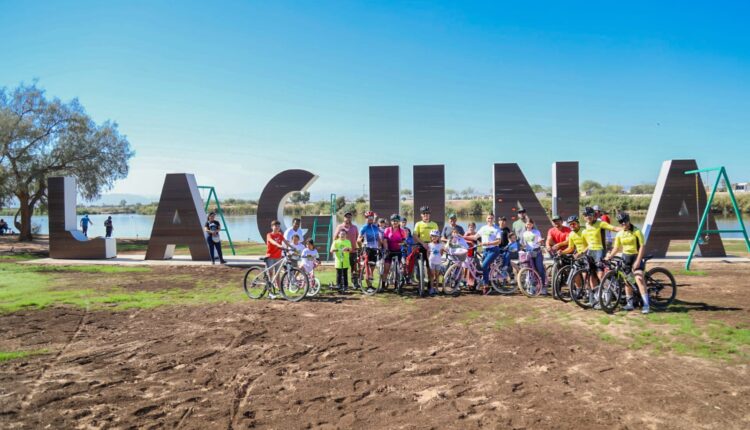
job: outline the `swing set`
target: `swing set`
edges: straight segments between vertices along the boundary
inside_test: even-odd
[[[685,267],[686,272],[690,270],[690,265],[696,249],[698,245],[703,245],[708,243],[710,234],[733,233],[742,233],[748,252],[750,252],[750,241],[733,191],[724,166],[692,170],[684,172],[685,175],[695,174],[696,200],[696,219],[698,222],[698,226],[694,240],[692,242],[689,255]],[[723,178],[725,186],[733,206],[734,211],[739,223],[740,229],[721,229],[713,230],[707,229],[711,205],[719,185]],[[699,175],[706,172],[707,184],[710,180],[710,172],[714,171],[719,172],[713,185],[703,213],[700,219],[697,218],[700,211],[700,184]]]

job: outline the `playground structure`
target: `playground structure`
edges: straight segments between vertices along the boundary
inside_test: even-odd
[[[700,245],[706,243],[710,234],[733,233],[742,233],[748,252],[750,252],[750,242],[732,187],[724,166],[717,167],[684,171],[685,175],[695,175],[696,193],[696,202],[698,202],[698,196],[700,192],[699,179],[699,174],[706,173],[708,179],[710,172],[717,171],[719,172],[713,185],[702,215],[699,222],[695,236],[692,242],[690,250],[685,266],[685,270],[689,271],[690,267],[696,248]],[[720,182],[723,179],[739,224],[740,229],[717,229],[716,230],[706,229],[711,206]],[[697,204],[696,217],[700,212],[699,205]]]
[[[204,200],[204,209],[207,213],[211,203],[211,199],[213,198],[217,209],[216,212],[219,216],[221,220],[222,225],[225,232],[231,249],[232,255],[236,255],[235,247],[230,234],[229,226],[224,217],[223,209],[222,209],[214,186],[198,186],[198,190],[207,190],[208,192],[207,196]]]
[[[306,231],[305,239],[312,239],[320,256],[321,260],[330,261],[331,255],[328,251],[331,246],[336,220],[337,205],[336,204],[336,194],[330,194],[330,215],[324,215],[302,216],[301,219],[303,227],[313,225]]]

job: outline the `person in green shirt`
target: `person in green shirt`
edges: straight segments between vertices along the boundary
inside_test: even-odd
[[[612,249],[605,258],[609,259],[622,249],[622,260],[631,268],[643,300],[642,314],[649,314],[649,298],[646,290],[646,286],[644,276],[644,266],[642,261],[645,251],[645,239],[641,231],[630,222],[630,216],[623,212],[618,214],[617,220],[622,227],[621,231],[616,235]],[[627,302],[623,310],[630,311],[634,309],[633,302],[633,290],[630,284],[626,284],[626,296]]]
[[[433,230],[438,230],[439,228],[436,222],[431,221],[431,216],[430,209],[427,205],[420,208],[421,217],[421,221],[417,222],[414,227],[413,236],[416,248],[423,258],[424,263],[426,268],[429,260],[428,245],[431,241],[430,234]],[[431,287],[431,286],[428,281],[428,286]]]
[[[526,224],[528,220],[528,216],[525,209],[523,207],[517,211],[518,219],[512,223],[512,230],[516,235],[516,237],[520,240],[526,230]]]
[[[347,273],[350,266],[350,260],[349,255],[352,249],[352,245],[350,241],[347,237],[347,232],[344,230],[339,230],[337,238],[332,244],[330,251],[334,256],[335,260],[335,266],[337,278],[337,287],[343,291],[345,291],[348,287]]]

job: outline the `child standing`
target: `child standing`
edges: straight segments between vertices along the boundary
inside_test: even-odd
[[[320,261],[318,252],[315,248],[314,243],[312,239],[308,239],[306,242],[306,248],[301,252],[303,269],[307,274],[311,274]]]
[[[348,288],[347,273],[350,266],[349,254],[350,254],[352,244],[347,238],[346,230],[339,230],[337,238],[333,243],[330,250],[330,253],[334,254],[337,279],[337,287],[343,291]]]
[[[436,286],[438,285],[438,278],[440,271],[440,267],[442,263],[442,259],[441,257],[445,250],[440,240],[441,235],[439,230],[432,230],[430,233],[430,243],[428,244],[429,258],[429,274],[431,282],[429,292],[430,296],[433,296],[437,294]]]

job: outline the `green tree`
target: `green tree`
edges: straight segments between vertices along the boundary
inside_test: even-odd
[[[449,199],[455,199],[456,195],[456,190],[449,188],[448,188],[444,190],[446,195]]]
[[[401,190],[400,193],[402,197],[411,198],[413,195],[413,193],[411,189],[405,188]]]
[[[624,190],[623,186],[619,185],[608,184],[604,189],[604,193],[609,194],[623,194]]]
[[[537,193],[546,192],[546,191],[545,187],[539,184],[534,184],[530,186],[532,187],[531,188],[534,193]]]
[[[633,186],[630,189],[630,194],[653,194],[653,193],[655,189],[655,184],[641,184]]]
[[[585,192],[589,194],[598,194],[603,190],[603,186],[599,183],[595,181],[591,180],[586,180],[581,184],[580,189]]]
[[[119,206],[122,207],[128,206],[127,205],[127,201],[124,199],[123,199],[119,202]]]
[[[468,199],[472,197],[476,192],[476,190],[472,187],[468,187],[463,190],[462,190],[460,194],[466,199]]]
[[[125,178],[128,172],[128,163],[134,154],[126,137],[119,134],[116,123],[107,121],[98,126],[87,114],[76,98],[66,104],[57,98],[47,99],[44,91],[35,84],[27,85],[21,84],[14,89],[0,88],[0,172],[3,176],[0,199],[7,201],[15,196],[20,207],[14,217],[14,223],[19,232],[19,241],[32,241],[31,217],[36,206],[46,204],[48,176],[71,175],[77,177],[78,191],[86,201],[98,198],[104,190],[110,190],[115,180]]]

